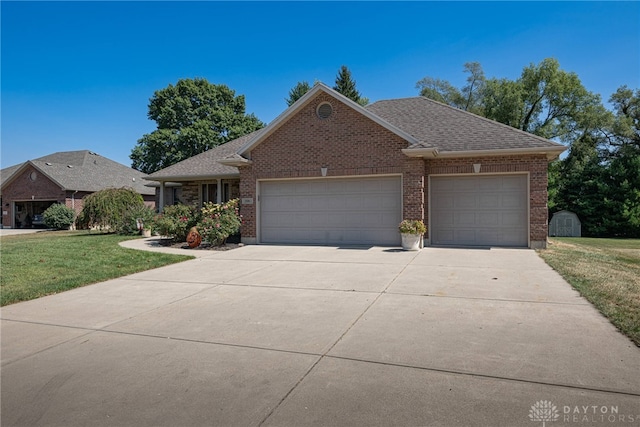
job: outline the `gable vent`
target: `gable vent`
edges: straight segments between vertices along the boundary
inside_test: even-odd
[[[328,118],[332,115],[333,111],[332,105],[329,102],[325,102],[320,104],[317,108],[316,113],[319,118],[324,120]]]

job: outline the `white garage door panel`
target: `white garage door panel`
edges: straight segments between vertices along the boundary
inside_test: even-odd
[[[360,244],[399,245],[400,239],[397,227],[401,219],[401,177],[373,177],[371,178],[323,179],[292,181],[268,181],[260,183],[260,227],[261,243],[337,244]]]
[[[494,176],[432,177],[430,193],[431,201],[431,243],[437,245],[518,246],[528,246],[527,175],[497,175]]]

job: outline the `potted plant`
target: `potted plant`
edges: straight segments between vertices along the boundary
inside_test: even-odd
[[[427,228],[422,220],[403,220],[399,225],[399,230],[402,237],[402,246],[403,250],[415,251],[420,250],[420,245],[423,234],[427,232]]]
[[[143,237],[151,237],[151,228],[152,228],[155,215],[155,211],[151,208],[145,205],[136,212],[136,221],[138,229]]]

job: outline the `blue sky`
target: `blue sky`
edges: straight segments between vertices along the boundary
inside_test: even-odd
[[[296,82],[320,80],[332,86],[340,65],[348,65],[361,93],[372,101],[418,95],[415,83],[426,75],[444,79],[459,87],[464,83],[463,63],[478,60],[488,77],[516,79],[525,66],[554,56],[563,70],[576,72],[588,90],[600,94],[605,102],[621,84],[640,89],[640,2],[624,2],[242,2],[1,2],[1,168],[58,151],[88,149],[130,166],[129,154],[139,138],[155,129],[155,123],[147,119],[147,103],[153,92],[183,78],[203,77],[216,84],[225,84],[246,97],[247,109],[267,124],[286,108],[284,99]]]

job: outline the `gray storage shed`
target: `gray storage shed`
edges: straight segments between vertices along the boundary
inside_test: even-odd
[[[552,218],[549,225],[549,236],[556,237],[581,237],[581,223],[577,215],[569,211],[563,210],[553,214]]]

